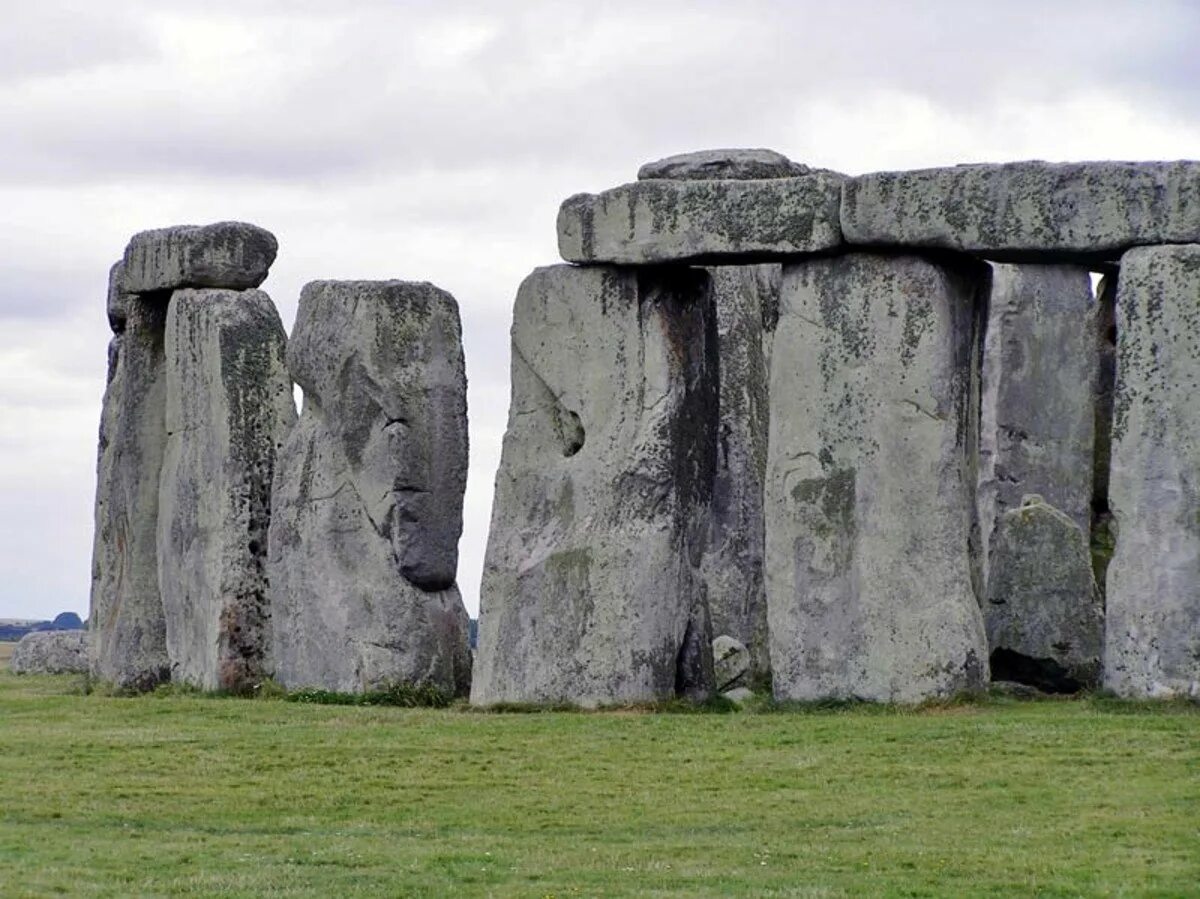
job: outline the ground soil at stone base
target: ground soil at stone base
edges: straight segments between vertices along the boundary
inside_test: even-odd
[[[1031,700],[997,697],[903,709],[858,706],[693,714],[671,711],[481,713],[462,708],[420,709],[303,704],[275,699],[214,698],[172,689],[135,699],[89,693],[82,677],[22,677],[0,673],[0,873],[12,895],[569,896],[1192,894],[1200,878],[1200,706],[1185,704],[1130,704],[1100,697]]]

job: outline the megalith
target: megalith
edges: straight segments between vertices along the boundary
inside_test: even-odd
[[[123,263],[115,264],[109,275],[108,317],[114,333],[109,349],[108,382],[104,395],[99,436],[89,622],[92,675],[123,690],[146,691],[169,679],[164,613],[159,586],[157,550],[159,482],[166,442],[165,416],[166,394],[165,328],[168,296],[162,294],[136,295],[126,289]]]
[[[749,648],[753,680],[763,682],[770,671],[763,564],[765,538],[763,508],[763,488],[766,471],[769,405],[767,356],[768,334],[779,298],[781,266],[766,264],[755,266],[721,266],[709,268],[716,319],[719,362],[719,411],[717,453],[706,545],[700,569],[706,586],[714,634],[732,636]]]
[[[1200,434],[1197,389],[1200,384],[1200,244],[1136,248],[1122,256],[1117,297],[1117,376],[1114,400],[1109,497],[1118,539],[1108,572],[1104,682],[1107,688],[1126,697],[1200,696]]]
[[[705,546],[717,443],[717,340],[711,276],[702,270],[675,268],[637,270],[603,266],[580,268],[561,265],[535,270],[517,291],[512,330],[512,397],[496,487],[482,587],[479,646],[472,686],[473,704],[566,702],[587,706],[705,697],[713,690],[712,634],[700,565]]]
[[[275,676],[285,686],[356,692],[403,684],[432,686],[450,694],[465,694],[470,682],[469,620],[455,581],[468,457],[465,372],[458,305],[451,295],[430,284],[395,281],[317,281],[304,287],[287,358],[289,371],[305,394],[300,418],[279,455],[275,472],[269,560]]]
[[[972,549],[979,361],[987,267],[965,260],[938,263],[913,255],[853,254],[786,265],[770,366],[770,431],[764,504],[766,521],[766,583],[774,693],[780,701],[837,698],[909,702],[981,687],[987,680],[987,652]]]
[[[202,226],[185,225],[140,232],[130,240],[124,255],[125,278],[129,290],[141,293],[191,287],[239,289],[257,288],[265,280],[278,251],[277,239],[267,230],[249,223],[228,221]]]
[[[60,630],[56,631],[36,631],[25,635],[16,645],[9,666],[13,674],[23,675],[83,674],[89,672],[89,633],[83,630]]]
[[[286,334],[271,299],[259,290],[183,289],[173,292],[166,322],[166,446],[159,492],[158,569],[173,679],[203,688],[245,692],[269,674],[269,614],[265,566],[274,458],[296,416],[284,360]]]
[[[1104,639],[1103,605],[1093,575],[1088,540],[1078,523],[1038,495],[1027,495],[1019,506],[1000,513],[990,548],[992,561],[986,589],[985,617],[992,678],[1029,684],[1048,692],[1073,692],[1099,683]]]

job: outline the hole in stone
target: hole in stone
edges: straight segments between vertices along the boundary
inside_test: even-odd
[[[1082,689],[1082,684],[1071,676],[1066,669],[1053,659],[1030,657],[1005,648],[997,648],[990,657],[992,681],[1009,681],[1029,685],[1047,693],[1064,694],[1075,693]]]
[[[569,410],[561,410],[558,420],[559,434],[562,444],[563,456],[568,457],[574,456],[581,450],[585,441],[585,432],[578,414]]]

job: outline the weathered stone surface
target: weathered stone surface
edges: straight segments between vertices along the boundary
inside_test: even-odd
[[[467,466],[466,384],[458,308],[453,296],[427,283],[319,281],[305,286],[288,355],[289,372],[304,391],[303,414],[277,459],[269,560],[276,678],[286,686],[357,692],[400,683],[430,685],[452,693],[465,693],[469,683],[468,617],[455,582]]]
[[[832,173],[815,173],[804,177],[745,181],[646,180],[624,185],[596,195],[578,194],[563,202],[558,215],[559,254],[569,262],[640,264],[671,261],[724,262],[765,261],[791,255],[824,251],[842,244],[838,217],[843,177]]]
[[[728,691],[721,693],[722,697],[738,706],[742,706],[754,699],[755,695],[753,691],[745,687],[737,687]]]
[[[1138,248],[1122,257],[1117,302],[1117,374],[1112,435],[1112,458],[1109,499],[1116,522],[1117,544],[1108,572],[1105,671],[1105,687],[1130,697],[1200,696],[1200,434],[1197,399],[1200,382],[1200,245]]]
[[[557,266],[537,270],[524,281],[517,295],[512,333],[512,398],[496,488],[482,588],[479,649],[472,687],[472,703],[569,702],[589,706],[712,694],[711,626],[699,571],[716,460],[717,342],[709,275],[697,269],[631,270],[618,268]]]
[[[1087,537],[1090,531],[1095,443],[1094,396],[1098,386],[1097,315],[1088,270],[1072,266],[1014,265],[996,264],[993,271],[983,365],[978,499],[985,577],[991,568],[989,544],[1004,512],[1019,507],[1025,494],[1040,494],[1052,506],[1068,515]]]
[[[1113,259],[1130,246],[1147,244],[1200,242],[1200,162],[1105,162],[1055,163],[1030,161],[870,174],[846,180],[840,221],[847,243],[942,248],[964,250],[1007,261],[1057,261]]]
[[[93,675],[124,690],[149,690],[169,678],[163,605],[159,589],[157,558],[159,480],[166,443],[166,383],[164,332],[167,313],[166,298],[129,296],[122,290],[120,264],[110,272],[110,308],[120,308],[121,333],[113,338],[109,351],[109,378],[104,397],[99,438],[89,621]]]
[[[112,332],[117,335],[121,334],[125,329],[128,312],[128,307],[131,297],[125,288],[124,269],[124,261],[118,261],[110,268],[106,309],[107,318]]]
[[[992,558],[985,608],[985,620],[994,678],[1023,682],[1049,692],[1073,692],[1099,682],[1104,640],[1103,608],[1093,575],[1087,538],[1077,522],[1036,495],[1027,495],[1020,506],[1000,514],[991,548]]]
[[[224,288],[238,290],[258,287],[265,279],[279,247],[272,233],[255,225],[239,222],[221,222],[204,226],[179,226],[142,232],[133,237],[125,250],[124,263],[126,289],[136,294],[183,288]]]
[[[247,690],[268,674],[269,645],[265,565],[271,482],[276,454],[296,416],[284,360],[286,337],[279,316],[269,297],[261,291],[185,290],[173,293],[166,326],[167,387],[166,416],[167,441],[159,495],[158,566],[172,679],[208,689]]]
[[[745,644],[726,634],[722,634],[714,639],[712,649],[716,690],[723,693],[744,685],[750,673],[750,653]]]
[[[785,178],[803,176],[811,171],[809,167],[792,161],[782,154],[768,149],[712,149],[673,155],[642,165],[637,174],[638,180],[749,180]]]
[[[15,674],[62,674],[87,673],[89,669],[88,634],[82,630],[42,631],[28,634],[19,641],[10,660],[10,669]]]
[[[1115,537],[1109,499],[1109,485],[1111,466],[1111,440],[1116,374],[1116,299],[1118,278],[1115,273],[1103,276],[1096,290],[1096,332],[1098,367],[1098,375],[1094,400],[1095,446],[1093,473],[1093,509],[1090,539],[1094,575],[1102,595],[1106,589],[1107,568],[1115,545]]]
[[[987,678],[987,650],[969,543],[973,519],[974,451],[981,330],[979,292],[987,287],[986,267],[952,268],[915,257],[859,253],[784,267],[782,296],[771,361],[769,453],[764,505],[766,520],[766,577],[774,692],[783,701],[834,697],[905,702],[981,687]]]
[[[710,269],[718,328],[720,413],[717,459],[706,548],[700,568],[706,585],[714,633],[730,635],[750,648],[754,680],[763,680],[770,674],[765,591],[763,580],[764,528],[762,498],[766,466],[768,418],[766,336],[764,319],[777,315],[781,275],[779,265],[714,267]]]

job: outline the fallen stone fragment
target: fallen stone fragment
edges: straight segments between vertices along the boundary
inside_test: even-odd
[[[754,699],[755,693],[747,687],[737,687],[722,693],[722,697],[740,707]]]
[[[142,232],[132,238],[125,251],[124,261],[126,289],[133,293],[145,293],[183,288],[222,288],[240,290],[258,287],[266,278],[277,253],[278,243],[271,233],[255,225],[239,222],[221,222],[204,226],[179,226]]]
[[[848,244],[959,249],[1006,261],[1092,262],[1113,259],[1136,244],[1200,243],[1200,162],[1103,162],[1057,163],[1027,161],[869,174],[847,180],[841,205],[841,226]]]
[[[1114,402],[1109,500],[1116,523],[1117,546],[1108,571],[1104,684],[1124,697],[1200,696],[1200,477],[1200,431],[1197,427],[1200,378],[1200,245],[1137,248],[1122,257],[1117,302],[1117,377]]]
[[[108,384],[104,396],[99,437],[89,620],[92,675],[125,691],[146,691],[169,679],[164,613],[158,578],[157,544],[159,483],[166,442],[166,366],[164,344],[167,305],[165,297],[141,297],[125,292],[120,262],[110,272],[109,309],[118,309],[120,331],[110,344]]]
[[[482,585],[478,656],[471,690],[473,704],[569,702],[585,706],[659,701],[679,695],[699,699],[712,694],[711,628],[700,571],[716,459],[717,425],[717,341],[709,275],[689,269],[639,271],[619,268],[557,266],[535,270],[518,289],[512,332],[512,396],[496,489]]]
[[[167,441],[159,495],[158,562],[172,679],[206,689],[248,691],[269,674],[269,613],[265,567],[274,458],[296,416],[284,360],[286,335],[272,300],[262,291],[184,290],[172,295],[166,329],[167,386],[166,415]]]
[[[993,270],[982,374],[982,402],[978,501],[985,574],[991,570],[990,542],[1003,514],[1020,506],[1025,494],[1039,494],[1052,506],[1069,516],[1087,538],[1092,512],[1095,423],[1094,398],[1098,384],[1097,310],[1087,269],[1072,266],[1014,265],[996,264]]]
[[[673,155],[642,165],[637,172],[638,180],[750,180],[788,178],[806,175],[811,171],[808,166],[794,162],[778,152],[767,149],[712,149]]]
[[[838,216],[843,176],[821,172],[802,177],[750,181],[646,180],[620,186],[597,195],[579,193],[563,202],[558,215],[559,252],[569,262],[639,264],[688,261],[710,263],[767,261],[787,256],[831,250],[842,243]]]
[[[986,266],[937,264],[918,257],[854,254],[784,266],[782,295],[771,360],[770,433],[764,506],[766,521],[766,577],[774,693],[779,700],[842,698],[908,703],[983,687],[987,679],[987,650],[970,541],[973,519],[975,430],[982,309],[979,294],[988,288]]]
[[[62,674],[81,674],[89,672],[88,633],[82,629],[62,631],[40,631],[27,634],[17,643],[10,661],[10,670],[17,675]]]
[[[748,647],[754,680],[765,680],[770,672],[767,632],[766,598],[763,580],[764,526],[762,500],[766,465],[768,418],[767,321],[777,313],[781,274],[779,265],[727,266],[710,268],[718,331],[720,393],[717,462],[706,546],[701,567],[706,586],[714,633],[729,635]]]
[[[1099,683],[1104,639],[1104,614],[1099,592],[1093,577],[1088,542],[1078,523],[1036,495],[1025,496],[1022,505],[1000,514],[992,546],[991,574],[988,580],[985,618],[993,677],[1026,683],[1047,692],[1070,693]]]
[[[743,643],[728,635],[722,634],[714,639],[712,648],[716,690],[723,693],[740,686],[745,686],[745,681],[750,671],[750,652]]]
[[[320,281],[305,285],[288,354],[288,369],[305,394],[303,413],[276,460],[269,558],[275,676],[286,688],[313,687],[355,693],[400,684],[433,686],[450,694],[465,694],[470,682],[469,620],[455,581],[468,457],[466,383],[458,306],[452,296],[430,284],[398,281]]]

